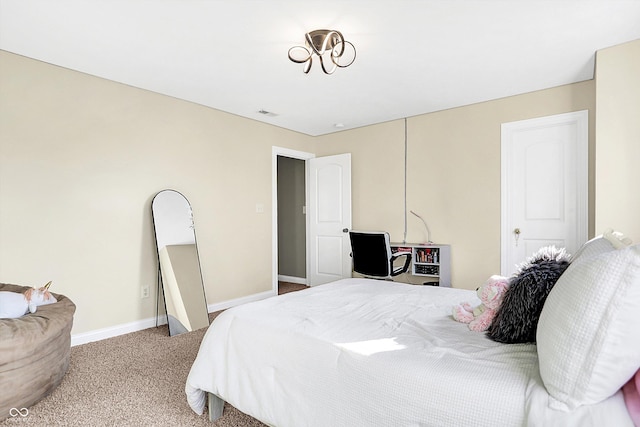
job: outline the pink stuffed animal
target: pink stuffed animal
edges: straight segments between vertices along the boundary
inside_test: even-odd
[[[502,302],[503,296],[509,285],[508,278],[501,276],[493,275],[482,286],[477,289],[477,294],[482,303],[476,307],[472,307],[468,302],[463,303],[453,307],[453,318],[460,322],[469,324],[469,330],[480,332],[487,330],[492,322],[497,310]]]
[[[640,392],[639,394],[640,386],[640,370],[638,370],[632,378],[624,385],[622,389],[625,403],[630,416],[636,426],[640,426]]]

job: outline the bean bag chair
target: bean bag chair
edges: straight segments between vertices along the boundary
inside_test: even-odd
[[[28,408],[49,394],[59,385],[68,369],[70,358],[71,329],[76,306],[72,301],[63,295],[52,293],[59,302],[38,307],[36,313],[29,313],[19,318],[11,319],[0,319],[0,421],[11,415],[15,416],[18,410],[24,412],[23,408]],[[0,291],[24,292],[28,287],[0,283]]]

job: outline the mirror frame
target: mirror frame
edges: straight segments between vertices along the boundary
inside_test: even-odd
[[[209,326],[209,315],[197,243],[193,209],[188,199],[180,192],[169,188],[156,193],[151,202],[151,210],[158,266],[156,302],[156,326],[158,326],[159,312],[159,296],[161,287],[170,337],[176,335]],[[202,312],[200,308],[200,293],[202,297]],[[177,275],[183,280],[179,282]],[[180,212],[185,211],[186,216]]]

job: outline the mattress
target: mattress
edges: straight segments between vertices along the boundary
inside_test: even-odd
[[[568,414],[563,418],[547,408],[547,395],[539,376],[535,344],[499,344],[451,319],[452,305],[465,301],[474,305],[480,303],[473,291],[364,279],[347,279],[236,307],[220,314],[207,331],[188,377],[185,388],[188,403],[196,413],[203,414],[207,391],[215,394],[235,407],[267,424],[281,427],[322,426],[450,426],[471,425],[514,426],[531,424],[552,425],[556,419],[569,426],[573,418]],[[619,395],[607,409],[620,411]],[[593,413],[583,413],[582,421]]]

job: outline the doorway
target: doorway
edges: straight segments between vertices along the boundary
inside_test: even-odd
[[[351,276],[351,264],[348,232],[351,228],[351,153],[316,158],[314,154],[273,146],[272,151],[272,289],[274,295],[278,293],[279,278],[310,286],[328,282]],[[305,258],[305,276],[280,276],[280,252],[279,201],[278,182],[286,177],[279,177],[278,164],[280,158],[292,159],[281,162],[297,165],[296,160],[303,161],[305,170],[304,176],[305,182],[301,185],[298,177],[296,185],[305,189],[305,206],[298,203],[294,208],[297,216],[301,210],[304,214],[306,251]],[[284,227],[288,227],[288,223],[283,223]]]
[[[302,234],[295,237],[291,236],[292,230],[286,230],[288,224],[284,222],[284,227],[280,226],[281,215],[279,209],[281,203],[280,198],[289,199],[285,204],[287,212],[283,211],[282,215],[292,218],[300,215],[304,208],[300,206],[298,190],[301,186],[304,192],[303,206],[306,204],[306,161],[315,157],[313,153],[305,152],[274,146],[272,152],[272,226],[273,233],[272,242],[272,289],[274,296],[279,294],[279,281],[290,283],[294,286],[307,285],[306,270],[306,244],[307,234],[306,215],[303,216],[304,229],[300,230],[296,226],[296,233]],[[287,253],[300,247],[301,241],[304,246],[303,270],[304,274],[300,272],[299,260],[292,262],[285,262],[285,267],[281,275],[280,264],[280,259],[285,257]],[[279,164],[287,169],[281,177]],[[281,187],[282,181],[292,180],[293,181]],[[301,164],[303,172],[301,177],[299,171]],[[285,242],[280,242],[281,237]],[[280,251],[283,246],[283,252]]]
[[[305,160],[278,155],[277,160],[277,197],[278,247],[278,291],[282,294],[283,283],[306,285],[306,199],[305,190],[306,186],[305,167]]]
[[[541,247],[553,245],[573,254],[588,238],[588,111],[581,111],[502,124],[501,193],[501,275],[508,276],[513,274],[517,267]]]

